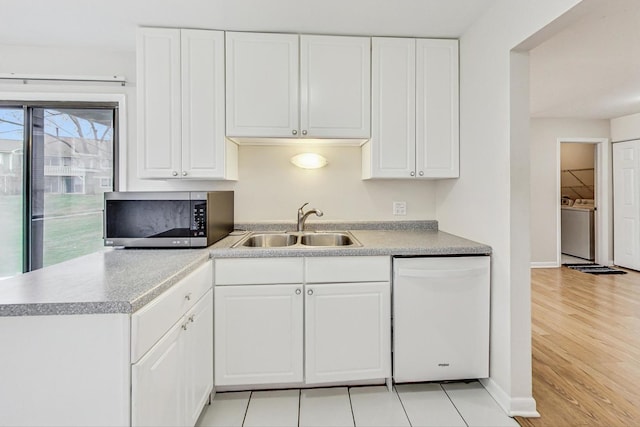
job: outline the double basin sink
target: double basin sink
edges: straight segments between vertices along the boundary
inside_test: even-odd
[[[253,232],[243,238],[232,246],[232,248],[245,247],[259,248],[296,247],[333,247],[356,246],[362,246],[349,231],[337,231],[325,232],[321,232]]]

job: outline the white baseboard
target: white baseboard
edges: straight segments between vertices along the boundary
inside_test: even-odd
[[[493,398],[505,412],[508,416],[513,417],[517,416],[531,418],[541,417],[540,416],[536,409],[536,402],[533,397],[517,398],[512,398],[498,385],[490,378],[488,378],[479,380]]]
[[[530,265],[531,268],[558,268],[559,264],[556,262],[531,262]]]

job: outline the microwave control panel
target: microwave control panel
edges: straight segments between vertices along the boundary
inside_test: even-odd
[[[207,205],[206,201],[192,201],[192,213],[191,236],[194,237],[206,237],[207,218],[206,205]]]

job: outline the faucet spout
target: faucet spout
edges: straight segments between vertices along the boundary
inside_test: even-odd
[[[319,217],[323,216],[323,213],[320,209],[313,208],[304,213],[304,207],[309,203],[307,202],[302,205],[298,210],[297,215],[297,232],[304,232],[305,223],[309,215],[314,214]]]

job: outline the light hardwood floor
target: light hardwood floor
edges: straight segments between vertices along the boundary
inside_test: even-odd
[[[542,427],[571,426],[640,426],[640,273],[634,272],[624,275],[589,275],[563,267],[554,269],[533,269],[532,274],[532,316],[533,392],[541,418],[517,418],[522,426]]]

